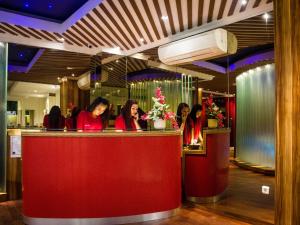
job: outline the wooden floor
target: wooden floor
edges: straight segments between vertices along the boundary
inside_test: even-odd
[[[230,173],[230,185],[224,196],[224,198],[217,203],[213,204],[207,204],[201,205],[189,203],[184,203],[178,214],[172,218],[155,221],[151,221],[142,223],[136,223],[133,225],[248,225],[252,224],[259,225],[267,225],[274,224],[274,177],[269,177],[240,169],[235,166],[231,166]],[[6,202],[0,203],[0,225],[23,225],[21,215],[22,201],[10,201]],[[265,195],[261,194],[261,185],[270,185],[270,195]]]

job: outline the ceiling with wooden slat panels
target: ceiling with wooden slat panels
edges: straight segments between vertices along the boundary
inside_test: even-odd
[[[172,41],[174,36],[183,34],[188,36],[192,32],[200,31],[202,27],[223,27],[236,35],[239,43],[238,48],[260,45],[273,42],[274,34],[274,22],[273,13],[266,24],[261,15],[250,18],[252,13],[268,11],[273,7],[273,1],[267,0],[249,0],[244,7],[239,0],[113,0],[104,0],[72,25],[64,32],[54,32],[0,21],[0,42],[2,37],[12,37],[15,43],[21,38],[27,41],[29,45],[42,41],[46,43],[61,43],[60,37],[65,39],[63,46],[72,46],[71,51],[83,52],[87,54],[66,52],[57,50],[46,50],[28,73],[10,73],[8,79],[33,82],[57,84],[57,77],[69,76],[73,73],[77,76],[89,70],[93,69],[100,60],[95,64],[88,54],[95,50],[100,50],[101,60],[112,55],[105,52],[105,48],[120,47],[124,54],[128,53],[141,52],[151,56],[150,60],[158,60],[157,51],[157,46]],[[109,80],[103,84],[110,86],[124,86],[126,70],[125,57],[118,62],[113,61],[103,66],[109,73]],[[128,59],[127,72],[132,72],[147,68],[146,62],[134,59]],[[209,70],[190,65],[186,65],[182,67],[197,71],[215,75],[216,87],[224,82],[217,77],[225,74],[217,74]],[[162,20],[161,16],[168,16],[168,20]],[[66,70],[66,67],[74,67],[74,70]],[[237,21],[245,16],[249,19]],[[235,22],[227,26],[231,21]]]
[[[8,78],[9,80],[20,81],[35,82],[39,83],[58,84],[57,77],[62,77],[67,76],[71,77],[73,73],[77,76],[82,74],[90,69],[90,55],[85,54],[62,51],[47,49],[37,61],[33,66],[28,73],[24,73],[10,72]],[[67,67],[71,67],[73,69],[68,70]]]
[[[44,29],[38,29],[11,23],[4,22],[0,23],[0,41],[2,34],[9,34],[17,43],[18,38],[26,39],[34,45],[34,41],[44,41],[52,43],[59,43],[62,37],[65,41],[64,45],[66,48],[71,46],[74,51],[78,50],[79,52],[86,51],[88,54],[88,48],[92,52],[119,47],[125,53],[136,53],[173,40],[176,35],[183,34],[188,36],[190,32],[197,32],[199,28],[211,29],[248,18],[259,13],[272,10],[273,6],[273,2],[269,0],[248,0],[247,5],[242,5],[241,0],[134,0],[103,0],[100,4],[96,6],[86,14],[80,18],[63,32],[55,32]],[[169,18],[164,21],[161,16]],[[0,21],[6,21],[3,17]]]

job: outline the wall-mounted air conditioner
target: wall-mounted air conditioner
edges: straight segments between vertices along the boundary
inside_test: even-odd
[[[88,90],[90,89],[91,79],[90,71],[87,72],[81,75],[77,82],[78,87],[82,90]],[[100,80],[97,80],[97,82],[106,82],[108,79],[108,71],[102,69],[101,73]]]
[[[89,90],[90,88],[90,71],[87,72],[81,75],[77,82],[78,87],[82,90]]]
[[[223,29],[217,29],[208,32],[196,35],[176,41],[169,43],[158,48],[158,54],[160,61],[168,65],[182,64],[199,60],[205,60],[223,56],[230,54],[234,54],[237,49],[237,40],[235,36],[231,33]]]

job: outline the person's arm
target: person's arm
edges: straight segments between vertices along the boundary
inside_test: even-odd
[[[133,119],[136,130],[141,131],[141,128],[138,122],[139,118],[138,113],[133,117]]]
[[[203,140],[201,132],[201,131],[200,129],[199,137],[198,138],[200,142],[201,146],[203,144]]]
[[[187,117],[188,116],[182,116],[181,119],[182,117],[182,122],[180,128],[181,132],[182,131],[184,130]]]
[[[191,139],[190,144],[193,144],[191,145],[195,144],[194,139],[194,128],[191,128]]]

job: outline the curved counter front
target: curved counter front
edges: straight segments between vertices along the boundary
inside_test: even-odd
[[[181,204],[181,137],[179,132],[166,132],[123,132],[106,133],[54,132],[22,133],[23,183],[23,205],[24,223],[31,225],[41,224],[45,225],[102,224],[118,224],[165,218],[171,216]]]
[[[185,194],[188,200],[200,203],[213,202],[217,201],[228,185],[229,167],[230,129],[213,129],[203,130],[203,150],[184,150],[183,155],[184,171],[183,170]]]

